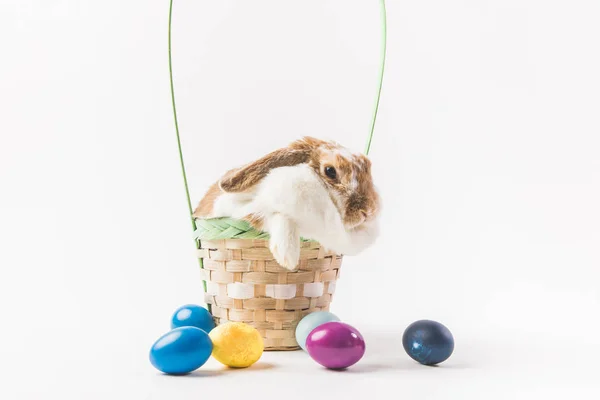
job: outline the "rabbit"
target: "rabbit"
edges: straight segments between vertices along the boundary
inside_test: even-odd
[[[317,241],[327,250],[346,255],[356,255],[371,245],[379,234],[378,217],[380,209],[380,197],[372,181],[370,160],[364,155],[354,153],[334,142],[305,137],[242,167],[228,171],[220,180],[211,186],[194,211],[193,218],[206,218],[229,217],[246,221],[255,229],[269,233],[269,247],[276,261],[283,267],[291,271],[296,270],[299,262],[301,237]]]

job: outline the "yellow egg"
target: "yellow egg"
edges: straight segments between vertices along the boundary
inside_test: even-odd
[[[230,367],[239,368],[249,367],[257,361],[262,355],[264,348],[264,342],[259,332],[253,327],[247,324],[239,322],[229,322],[218,326],[211,331],[209,335],[213,343],[213,350],[212,354],[214,358],[223,364]]]

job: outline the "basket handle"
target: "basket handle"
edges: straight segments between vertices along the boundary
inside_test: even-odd
[[[182,149],[177,114],[173,76],[172,58],[171,43],[173,0],[170,0],[168,26],[168,49],[169,71],[171,98],[174,120],[179,157],[185,189],[188,210],[194,232],[197,228],[196,223],[193,217],[193,211],[190,197],[187,177]],[[370,132],[368,138],[364,153],[368,155],[370,150],[380,99],[383,80],[386,55],[387,29],[387,24],[385,0],[380,0],[381,36],[381,48],[380,65],[377,95],[371,122]]]
[[[373,135],[379,106],[385,66],[387,41],[387,26],[386,9],[385,0],[380,0],[380,8],[381,30],[381,45],[380,68],[377,95],[372,118],[370,133],[367,142],[364,153],[368,156],[370,149]]]

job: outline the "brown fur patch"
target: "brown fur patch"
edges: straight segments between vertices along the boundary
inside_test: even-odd
[[[354,224],[363,220],[369,221],[379,213],[379,205],[380,201],[379,196],[375,189],[372,178],[370,165],[371,166],[370,160],[365,155],[359,155],[355,162],[353,172],[358,184],[357,188],[349,195],[346,205],[346,216],[345,220],[350,224]]]
[[[243,217],[243,220],[247,221],[253,228],[257,230],[262,231],[262,230],[264,226],[264,219],[256,214],[250,214]]]
[[[220,184],[221,189],[227,192],[243,192],[255,185],[268,174],[271,169],[287,166],[291,166],[307,162],[310,154],[310,149],[298,147],[300,148],[285,148],[274,151],[256,161],[238,169],[234,170],[227,174],[221,179]]]
[[[209,189],[200,202],[193,214],[193,218],[206,218],[210,217],[214,209],[214,203],[216,199],[222,192],[219,187],[217,183],[211,185]]]
[[[336,166],[337,164],[336,170],[341,171],[344,178],[344,182],[349,186],[353,177],[353,165],[346,158],[339,154],[335,154]]]

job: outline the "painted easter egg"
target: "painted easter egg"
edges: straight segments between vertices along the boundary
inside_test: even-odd
[[[332,369],[345,369],[357,363],[363,356],[365,352],[365,342],[361,334],[353,327],[347,324],[340,322],[328,322],[317,327],[310,333],[306,341],[306,347],[309,354],[315,361],[327,368]]]
[[[210,337],[213,343],[213,357],[218,361],[227,366],[237,368],[243,368],[248,367],[255,363],[262,355],[264,348],[264,343],[261,335],[255,328],[250,325],[239,322],[229,322],[218,326],[210,332]]]
[[[449,329],[439,322],[428,320],[421,320],[413,323],[407,327],[403,335],[403,346],[408,355],[413,359],[418,362],[425,365],[434,365],[442,362],[449,358],[453,352],[454,348],[454,339],[452,334]]]
[[[302,349],[306,351],[306,340],[310,333],[317,327],[325,323],[335,321],[340,321],[340,319],[334,314],[327,311],[320,311],[318,312],[314,312],[307,315],[300,321],[296,328],[295,333],[295,337],[298,344]]]
[[[152,365],[158,370],[167,374],[185,374],[194,371],[203,365],[211,355],[213,348],[209,335],[201,329],[194,327],[179,327],[168,332],[159,338],[152,346],[149,354]]]
[[[190,304],[179,307],[174,313],[171,320],[171,329],[186,326],[193,326],[202,329],[208,334],[215,326],[212,316],[207,309],[198,305]]]

